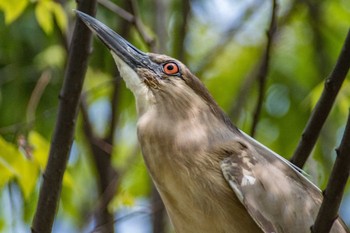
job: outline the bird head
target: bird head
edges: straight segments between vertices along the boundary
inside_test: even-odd
[[[106,46],[110,51],[117,65],[121,76],[125,81],[127,86],[134,94],[136,101],[139,117],[150,109],[157,108],[170,116],[188,115],[188,111],[192,111],[201,106],[207,107],[215,116],[231,126],[231,122],[221,110],[201,81],[194,75],[190,71],[183,63],[169,56],[152,53],[146,53],[138,49],[107,26],[90,16],[79,11],[76,11],[81,20],[89,27]]]

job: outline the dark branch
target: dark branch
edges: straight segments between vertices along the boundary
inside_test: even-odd
[[[114,81],[114,87],[111,98],[110,102],[111,106],[111,112],[110,125],[109,123],[110,130],[105,140],[106,140],[106,142],[112,145],[114,144],[113,141],[114,135],[119,119],[120,114],[118,109],[120,100],[120,90],[122,82],[122,78],[120,76],[118,70],[117,72],[117,76]]]
[[[73,139],[76,119],[83,82],[87,66],[87,62],[91,44],[91,32],[84,24],[81,20],[77,20],[76,23],[70,48],[68,63],[65,74],[63,86],[61,92],[58,112],[58,116],[50,150],[48,162],[43,177],[43,182],[41,187],[36,211],[32,225],[32,233],[47,233],[51,232],[55,216],[57,212],[61,189],[63,176],[66,168]],[[78,10],[91,14],[95,14],[96,4],[96,0],[86,0],[84,1],[78,1]]]
[[[345,187],[349,176],[350,168],[350,112],[349,114],[343,137],[340,145],[338,149],[336,149],[337,157],[325,191],[324,192],[324,198],[314,225],[312,229],[313,233],[329,233],[335,219],[337,219],[338,214],[338,210],[341,202]]]
[[[336,64],[330,76],[326,79],[324,89],[321,96],[316,105],[303,132],[301,139],[295,151],[291,160],[292,163],[301,168],[303,167],[315,144],[324,123],[327,118],[332,107],[334,103],[336,97],[348,72],[350,65],[350,30],[349,30],[346,38],[341,52]]]
[[[254,137],[255,135],[256,129],[260,116],[266,88],[266,81],[269,69],[269,65],[271,49],[271,46],[275,35],[277,23],[277,10],[278,6],[276,0],[273,0],[272,10],[271,15],[271,19],[268,31],[267,32],[267,42],[266,47],[264,53],[263,59],[260,66],[258,76],[259,86],[259,90],[257,103],[253,116],[253,122],[251,130],[251,136]]]
[[[165,220],[167,216],[166,213],[164,204],[162,200],[158,191],[153,183],[152,182],[151,200],[152,204],[151,209],[152,207],[152,219],[153,233],[163,233],[165,230]]]
[[[104,204],[98,206],[100,207],[96,212],[96,225],[103,225],[103,232],[114,233],[114,227],[113,214],[107,208],[115,193],[118,181],[118,174],[112,166],[111,163],[111,155],[112,149],[108,152],[100,145],[99,141],[103,142],[110,145],[110,149],[114,145],[96,137],[93,132],[91,124],[88,116],[86,103],[82,97],[80,107],[81,111],[83,120],[83,131],[85,135],[92,154],[92,158],[97,171],[98,177],[97,176],[100,197],[101,201],[100,202]]]

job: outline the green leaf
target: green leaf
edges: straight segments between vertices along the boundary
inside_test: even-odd
[[[0,189],[10,181],[13,177],[15,172],[13,168],[13,167],[0,157]]]
[[[53,30],[53,23],[52,12],[52,7],[53,5],[51,1],[45,0],[40,0],[42,1],[38,1],[35,10],[35,14],[37,21],[39,25],[47,35],[51,34]]]
[[[16,177],[19,185],[21,189],[25,200],[27,200],[30,196],[34,190],[38,177],[39,171],[38,167],[35,162],[32,161],[27,159],[23,156],[21,154],[16,160],[14,164],[14,168],[15,168],[17,172],[17,176]]]
[[[22,156],[21,155],[17,147],[14,145],[8,142],[4,139],[1,136],[0,138],[0,158],[1,158],[5,161],[10,164],[12,164],[13,161],[17,159],[18,156]]]
[[[122,190],[126,190],[132,195],[136,197],[142,196],[146,196],[150,191],[150,182],[145,165],[142,159],[141,158],[133,165],[131,167],[129,163],[129,168],[122,180],[121,183],[121,188]]]
[[[54,19],[55,19],[57,23],[59,28],[63,31],[65,31],[67,27],[68,22],[67,17],[61,5],[51,0],[39,0],[37,3],[35,10],[36,20],[37,18],[38,23],[43,30],[47,35],[49,35],[53,32],[54,24]]]
[[[0,11],[1,9],[4,13],[5,17],[5,22],[6,24],[10,24],[14,21],[22,14],[29,2],[28,0],[1,0],[0,3]]]
[[[108,207],[110,211],[114,212],[116,211],[122,206],[130,207],[135,205],[135,197],[127,191],[122,191],[117,194],[119,195],[115,195]]]
[[[15,161],[18,156],[21,156],[20,153],[16,147],[12,144],[6,141],[1,137],[0,138],[0,184],[0,188],[2,187],[12,179],[16,173],[16,169],[14,168],[12,163]]]
[[[61,31],[64,32],[66,31],[68,23],[67,17],[64,10],[61,5],[55,2],[52,2],[52,12]]]
[[[144,163],[140,155],[137,161],[133,164],[128,164],[128,169],[122,178],[120,185],[120,190],[114,197],[109,206],[110,210],[115,211],[122,206],[133,206],[135,203],[135,199],[139,197],[143,197],[147,196],[150,192],[150,180]]]
[[[26,159],[15,145],[10,143],[6,141],[0,137],[0,167],[1,171],[0,176],[0,186],[6,184],[11,178],[15,177],[23,193],[25,199],[27,199],[33,191],[35,187],[38,176],[38,165],[33,161]]]
[[[37,55],[34,59],[35,63],[37,64],[38,68],[42,70],[48,68],[48,67],[63,68],[66,58],[66,54],[65,50],[62,46],[58,45],[53,45],[48,47]]]
[[[66,171],[65,171],[63,179],[63,185],[68,188],[73,189],[75,188],[75,184],[74,180],[72,176],[69,172],[68,170]]]
[[[48,157],[50,145],[49,142],[38,133],[34,131],[31,131],[28,136],[28,140],[30,144],[33,148],[33,159],[39,166],[41,170],[44,170],[45,169]]]
[[[346,117],[348,113],[350,104],[350,81],[347,79],[345,79],[343,84],[336,101],[337,105],[339,108],[344,117]]]
[[[86,74],[86,76],[84,84],[84,90],[89,93],[89,97],[88,101],[89,103],[93,102],[102,97],[109,96],[111,93],[113,85],[111,85],[113,80],[111,75],[107,73],[105,73],[100,70],[96,69],[88,68]],[[99,77],[98,79],[95,77]]]

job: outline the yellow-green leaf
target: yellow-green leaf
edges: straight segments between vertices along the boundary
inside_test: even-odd
[[[11,179],[13,178],[16,173],[16,171],[14,167],[13,166],[13,162],[21,155],[19,151],[16,147],[16,146],[8,142],[1,137],[0,138],[0,184],[0,188],[4,185]]]
[[[14,21],[22,14],[29,2],[28,0],[1,0],[0,3],[0,11],[1,9],[4,13],[5,17],[5,23],[8,24],[12,23]]]
[[[59,28],[60,28],[61,31],[65,32],[67,27],[68,22],[67,17],[64,10],[61,5],[55,2],[52,2],[52,11],[53,13]]]
[[[0,157],[0,189],[6,184],[13,178],[15,172],[12,166],[6,162],[3,158]]]
[[[133,195],[126,191],[122,191],[113,197],[113,198],[108,207],[110,211],[114,212],[115,211],[121,207],[123,206],[130,207],[135,205],[135,198]]]
[[[0,185],[8,182],[11,178],[15,177],[23,193],[25,199],[27,199],[33,191],[35,187],[38,176],[38,165],[34,161],[28,160],[26,158],[19,150],[17,146],[6,141],[0,137],[0,159],[1,157],[0,166],[1,171],[0,180]]]
[[[1,137],[0,138],[0,157],[6,161],[10,164],[19,156],[21,156],[21,154],[18,149],[15,145],[8,142]]]
[[[55,44],[57,45],[52,45],[48,47],[39,53],[34,59],[34,61],[37,65],[40,70],[47,69],[45,68],[51,67],[55,67],[62,68],[66,59],[66,53],[64,48],[60,45]]]
[[[72,176],[67,169],[64,174],[63,181],[63,185],[68,188],[73,189],[74,189],[75,185],[75,184],[74,180]]]
[[[28,136],[28,140],[30,144],[33,148],[33,159],[39,166],[41,170],[45,170],[44,169],[46,166],[50,145],[48,141],[38,133],[35,131],[31,131]]]
[[[336,102],[339,107],[340,110],[345,117],[348,113],[350,104],[350,81],[349,81],[346,79],[345,79],[339,94]]]
[[[38,178],[39,170],[37,165],[32,161],[27,159],[23,156],[22,155],[18,157],[13,165],[17,172],[17,176],[16,177],[19,185],[22,191],[25,200],[29,200],[28,199],[34,190]]]
[[[53,24],[52,11],[53,5],[52,1],[42,0],[40,1],[38,1],[35,10],[35,14],[37,21],[39,25],[43,30],[46,34],[51,34],[53,30]]]

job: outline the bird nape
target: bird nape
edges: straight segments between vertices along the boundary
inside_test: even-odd
[[[293,233],[310,232],[310,228],[313,224],[322,201],[322,195],[319,189],[303,176],[296,168],[283,158],[248,136],[234,126],[226,115],[219,107],[203,84],[186,66],[176,59],[163,55],[142,52],[105,25],[84,13],[76,11],[81,20],[88,26],[109,49],[127,86],[135,96],[138,115],[137,132],[145,163],[166,207],[168,214],[177,233],[192,233],[196,232],[207,233],[220,232],[225,233],[254,233],[258,232]],[[341,219],[337,218],[334,222],[331,231],[333,233],[344,233],[349,231]]]

